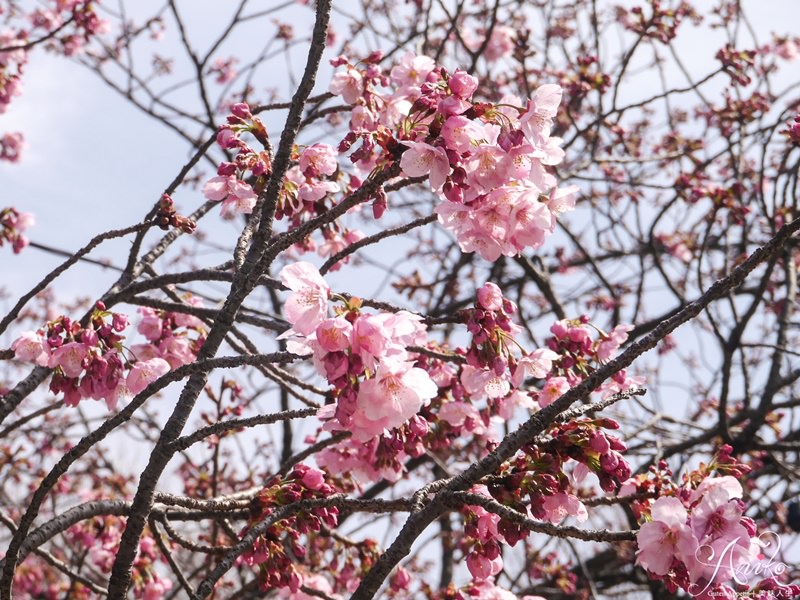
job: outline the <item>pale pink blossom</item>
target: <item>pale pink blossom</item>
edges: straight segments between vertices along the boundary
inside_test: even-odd
[[[49,358],[49,346],[47,345],[43,336],[36,332],[28,331],[20,335],[11,345],[11,350],[13,350],[17,359],[26,362],[31,362],[41,366],[47,366]]]
[[[502,292],[498,286],[491,282],[487,282],[482,287],[477,290],[477,298],[479,306],[485,310],[494,311],[499,311],[503,305],[503,296]]]
[[[161,357],[167,361],[173,369],[192,362],[197,358],[192,348],[192,344],[190,340],[184,336],[179,336],[171,335],[166,337],[159,342],[158,347]]]
[[[588,514],[586,509],[582,502],[575,496],[564,492],[545,497],[543,507],[546,513],[547,520],[556,525],[561,523],[566,517],[573,516],[580,523],[585,522],[588,518]]]
[[[419,88],[436,66],[435,62],[429,57],[421,55],[416,55],[412,53],[406,53],[401,59],[399,63],[392,68],[390,72],[390,76],[393,83],[399,88]]]
[[[328,91],[335,95],[340,95],[349,104],[355,103],[361,96],[363,92],[363,78],[357,69],[348,66],[345,71],[338,71],[333,77],[329,86]]]
[[[442,187],[451,171],[449,160],[444,149],[421,142],[402,141],[408,148],[401,157],[400,165],[404,174],[411,177],[418,177],[430,175],[430,182],[432,190],[437,191]]]
[[[171,370],[171,366],[166,360],[159,358],[152,358],[148,360],[136,362],[132,367],[126,379],[126,385],[131,394],[135,395],[139,393],[147,387],[151,383]]]
[[[160,316],[154,309],[147,307],[139,307],[138,312],[143,317],[137,327],[138,332],[142,334],[147,339],[151,341],[155,341],[161,338],[163,331],[163,322]]]
[[[680,500],[674,497],[661,497],[654,502],[651,509],[652,521],[642,525],[637,535],[637,543],[638,547],[636,563],[656,575],[666,575],[670,570],[675,559],[689,566],[694,565],[698,542],[687,522],[688,514]]]
[[[509,382],[505,376],[499,376],[492,370],[475,368],[470,365],[465,365],[462,371],[461,382],[467,392],[478,397],[501,398],[505,396],[510,390],[510,386]]]
[[[320,347],[327,352],[332,352],[344,350],[350,346],[350,338],[352,333],[353,327],[349,321],[343,317],[340,316],[335,318],[323,320],[316,328],[316,340]]]
[[[292,291],[284,306],[284,312],[288,321],[292,324],[294,332],[304,335],[308,335],[312,333],[325,317],[327,313],[327,305],[330,289],[315,266],[306,262],[297,262],[282,269],[279,275],[282,283]]]
[[[548,349],[537,349],[519,359],[513,373],[511,381],[515,388],[523,384],[525,378],[532,377],[541,379],[546,377],[552,369],[552,363],[560,358],[558,354]]]
[[[535,147],[540,148],[546,143],[546,139],[550,136],[552,121],[555,116],[562,97],[562,88],[554,84],[544,84],[537,89],[529,101],[525,112],[520,118],[520,128],[529,140]]]
[[[52,351],[48,361],[48,367],[53,368],[60,367],[66,377],[73,378],[79,377],[83,371],[83,361],[87,356],[89,348],[85,344],[78,342],[69,342]]]
[[[557,399],[569,390],[571,386],[566,378],[561,376],[553,377],[546,381],[541,392],[537,395],[537,400],[541,408],[543,408],[551,404]]]
[[[305,148],[300,155],[299,164],[300,169],[306,176],[313,177],[318,177],[320,174],[330,176],[336,171],[338,167],[336,150],[328,144],[321,143],[317,143]]]
[[[479,145],[479,141],[483,138],[484,134],[483,128],[474,121],[462,116],[451,116],[445,122],[442,128],[441,135],[448,149],[461,153],[468,152]]]
[[[451,91],[458,97],[464,99],[470,98],[477,88],[479,83],[477,78],[458,68],[451,76],[448,85]]]
[[[602,361],[607,361],[614,355],[619,347],[627,340],[629,331],[633,329],[632,325],[626,324],[617,326],[608,334],[608,338],[603,339],[598,345],[597,350],[597,356]]]
[[[382,361],[373,377],[364,381],[359,388],[356,411],[353,416],[353,438],[364,442],[388,430],[401,426],[417,413],[421,407],[438,393],[438,388],[425,371],[408,363],[393,361]]]

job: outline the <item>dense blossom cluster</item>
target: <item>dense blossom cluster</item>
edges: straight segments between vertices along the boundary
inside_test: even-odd
[[[102,573],[110,574],[125,523],[118,518],[107,516],[85,521],[69,529],[67,535],[72,543],[87,550],[87,558],[96,570]],[[134,598],[145,600],[160,600],[172,589],[173,583],[156,565],[164,561],[163,556],[158,549],[151,533],[147,532],[140,540],[138,553],[133,568],[132,590]],[[94,591],[79,586],[84,595],[75,595],[76,599],[96,597]]]
[[[442,200],[436,210],[442,224],[454,233],[463,251],[479,253],[485,259],[495,261],[502,255],[514,256],[526,248],[538,248],[554,227],[557,214],[573,209],[575,188],[557,189],[555,177],[546,169],[564,159],[559,138],[550,135],[561,97],[561,88],[556,85],[542,85],[525,105],[518,97],[504,97],[496,104],[471,101],[479,81],[460,69],[451,74],[428,57],[408,54],[386,76],[375,63],[379,57],[368,57],[361,66],[350,64],[344,56],[331,62],[342,68],[334,77],[329,90],[354,106],[349,132],[338,148],[344,152],[359,140],[363,143],[349,158],[363,171],[385,168],[399,155],[402,172],[409,177],[428,177],[431,188]],[[391,86],[391,94],[380,93],[377,86]]]
[[[98,301],[86,326],[63,316],[49,322],[41,330],[25,332],[13,342],[11,347],[17,359],[54,369],[49,389],[57,394],[62,393],[66,405],[75,406],[83,399],[104,400],[110,410],[114,410],[119,402],[142,391],[153,381],[170,370],[194,360],[204,338],[205,329],[197,318],[181,313],[173,313],[146,308],[139,309],[143,318],[137,329],[148,339],[147,343],[133,345],[130,350],[132,356],[127,359],[123,353],[123,332],[128,326],[127,316],[106,310],[102,303]],[[191,331],[198,335],[193,339],[189,337]]]
[[[295,594],[304,584],[304,575],[296,566],[292,558],[303,559],[307,549],[299,543],[301,536],[325,527],[334,528],[337,524],[338,512],[336,508],[317,507],[310,510],[297,513],[272,525],[265,533],[257,538],[252,548],[241,557],[242,562],[251,566],[259,565],[260,581],[263,589],[287,588]],[[329,496],[335,490],[325,480],[325,474],[315,468],[299,464],[285,477],[277,475],[270,479],[261,491],[253,500],[250,507],[250,522],[255,524],[265,520],[275,509],[298,501]],[[319,582],[310,577],[309,584],[320,592],[327,582]],[[243,536],[249,528],[242,531]]]
[[[34,217],[31,213],[21,212],[12,207],[0,209],[0,246],[6,243],[10,244],[15,254],[17,254],[30,243],[24,233],[27,229],[33,225],[35,221]]]
[[[319,416],[330,421],[331,430],[344,429],[351,431],[355,440],[365,442],[387,431],[397,428],[411,420],[425,403],[438,393],[436,385],[425,371],[416,366],[406,347],[426,343],[425,327],[417,316],[406,312],[373,314],[361,313],[358,300],[347,301],[336,317],[327,317],[330,290],[316,269],[310,263],[298,262],[281,270],[281,280],[292,292],[285,305],[285,313],[293,328],[283,336],[299,336],[290,340],[289,349],[298,354],[312,353],[317,370],[333,387],[331,395],[336,402],[322,409]]]

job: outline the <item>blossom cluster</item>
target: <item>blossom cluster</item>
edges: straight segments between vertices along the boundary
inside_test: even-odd
[[[595,367],[613,358],[620,346],[626,341],[632,325],[618,325],[608,333],[598,330],[599,336],[594,340],[588,317],[584,316],[572,320],[566,319],[558,321],[549,329],[554,336],[547,341],[549,349],[557,353],[560,357],[556,367],[549,375],[542,389],[537,395],[538,404],[543,407],[549,405],[564,393],[594,371]],[[620,370],[598,388],[603,398],[631,389],[644,383],[644,378],[640,376],[632,377],[628,376],[625,370]]]
[[[549,442],[524,446],[523,452],[510,461],[487,486],[479,486],[473,490],[534,519],[545,520],[557,525],[570,516],[580,523],[588,520],[588,512],[582,501],[572,490],[572,483],[566,469],[570,463],[574,464],[572,481],[579,484],[590,473],[596,474],[604,491],[614,491],[630,478],[631,469],[621,453],[627,449],[623,441],[603,430],[619,428],[619,424],[610,418],[577,420],[552,426],[549,431]],[[462,544],[467,555],[467,565],[475,581],[479,581],[498,574],[503,567],[500,545],[514,546],[530,534],[519,525],[487,511],[482,506],[465,506],[465,533]]]
[[[284,313],[293,327],[281,337],[292,337],[287,346],[291,352],[302,355],[312,353],[316,370],[332,385],[331,396],[336,402],[322,408],[318,416],[329,421],[330,429],[347,429],[356,441],[364,442],[409,422],[426,402],[436,395],[437,387],[425,371],[415,366],[414,358],[407,350],[408,346],[424,344],[426,340],[425,327],[418,316],[406,312],[369,314],[361,312],[358,299],[348,300],[335,317],[328,317],[329,287],[314,266],[304,261],[285,266],[280,273],[281,280],[292,292],[285,304]]]
[[[90,562],[97,571],[103,573],[110,573],[117,553],[124,525],[118,517],[106,516],[83,521],[67,530],[67,534],[71,542],[77,547],[87,549],[86,560]],[[165,597],[173,585],[172,581],[164,576],[156,566],[163,558],[152,535],[148,532],[139,540],[139,547],[133,567],[131,586],[134,598],[145,600],[159,600]],[[93,593],[85,595],[87,599],[93,597]]]
[[[221,215],[227,218],[232,218],[237,214],[250,214],[255,206],[257,199],[257,190],[262,190],[272,170],[271,156],[268,150],[257,151],[251,148],[242,136],[249,133],[266,148],[270,147],[267,130],[260,119],[254,116],[246,103],[233,104],[226,123],[219,128],[217,135],[217,144],[226,151],[237,151],[233,162],[222,162],[218,168],[217,175],[206,182],[202,192],[209,201],[222,201]],[[252,184],[246,180],[253,180]]]
[[[102,302],[97,302],[85,327],[64,315],[48,322],[41,330],[24,332],[11,345],[16,359],[54,369],[49,388],[56,394],[63,393],[65,404],[75,406],[83,399],[104,400],[110,410],[114,410],[119,402],[141,392],[156,379],[171,370],[194,360],[204,338],[202,323],[193,316],[144,308],[140,309],[143,318],[137,329],[148,339],[147,343],[133,345],[130,350],[132,356],[128,359],[123,353],[123,332],[128,325],[128,316],[106,310]],[[190,330],[198,333],[197,339],[189,339]]]
[[[142,318],[136,329],[147,339],[147,343],[133,345],[130,350],[136,360],[145,362],[156,359],[165,361],[171,370],[194,361],[205,340],[206,329],[202,321],[197,317],[186,313],[161,310],[142,306],[138,311]],[[202,300],[194,296],[188,296],[183,300],[190,306],[202,306]]]
[[[755,523],[744,515],[743,490],[737,479],[731,476],[705,478],[694,490],[689,487],[681,488],[675,496],[662,496],[655,500],[650,508],[648,519],[637,532],[637,564],[645,568],[653,577],[664,580],[673,591],[678,587],[692,592],[695,597],[725,597],[723,584],[731,580],[737,569],[754,561],[759,553]]]
[[[300,511],[274,524],[254,541],[253,547],[239,558],[240,562],[252,566],[258,565],[262,589],[287,588],[293,593],[297,593],[304,582],[304,574],[296,566],[291,557],[301,560],[306,556],[306,547],[299,543],[300,537],[312,531],[318,531],[324,526],[333,528],[337,526],[338,509],[334,507],[318,507],[307,511]],[[285,478],[278,475],[271,478],[250,504],[250,524],[255,524],[267,518],[275,509],[298,501],[325,497],[334,492],[334,488],[325,481],[325,475],[317,469],[299,463]],[[247,534],[249,527],[241,533]]]
[[[13,98],[20,95],[22,91],[21,82],[21,77],[24,67],[28,60],[27,50],[21,47],[25,45],[28,35],[23,31],[2,31],[0,35],[0,48],[10,48],[0,52],[0,114],[5,113]]]
[[[553,361],[559,358],[558,354],[548,349],[538,349],[531,352],[523,352],[523,356],[517,360],[515,353],[519,345],[514,338],[522,329],[510,320],[517,310],[516,304],[504,297],[498,286],[489,281],[478,290],[476,306],[468,313],[467,328],[472,335],[471,344],[466,353],[467,363],[462,369],[461,382],[466,392],[473,398],[487,397],[492,401],[498,401],[507,396],[512,387],[519,388],[527,375],[543,379],[551,371]]]
[[[24,144],[24,138],[22,134],[23,133],[15,132],[3,134],[0,138],[0,160],[14,163],[19,161]]]
[[[27,228],[31,227],[35,222],[34,217],[31,213],[21,212],[11,206],[0,210],[0,247],[5,243],[10,243],[14,253],[18,253],[29,244],[29,240],[24,234]]]
[[[479,253],[485,259],[495,261],[502,255],[514,256],[526,248],[538,248],[554,228],[557,214],[573,208],[575,188],[559,189],[548,168],[561,162],[565,153],[558,147],[562,140],[550,134],[561,98],[561,87],[550,84],[539,87],[524,108],[519,97],[504,97],[496,104],[471,101],[478,86],[478,80],[460,69],[451,74],[428,57],[408,54],[385,76],[376,63],[380,56],[366,58],[363,67],[351,64],[342,56],[331,63],[344,69],[335,74],[328,90],[354,105],[349,132],[338,149],[344,153],[359,139],[363,143],[349,158],[362,170],[384,168],[399,156],[402,172],[409,177],[427,177],[431,188],[441,199],[436,211],[442,224],[454,233],[462,250]],[[380,93],[376,88],[381,85],[393,87],[392,94]]]

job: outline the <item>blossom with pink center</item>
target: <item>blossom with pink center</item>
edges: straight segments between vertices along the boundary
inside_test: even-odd
[[[571,386],[566,378],[561,376],[553,377],[546,381],[541,392],[538,393],[537,399],[539,406],[543,408],[551,404],[557,399],[569,390]]]
[[[53,368],[60,367],[66,377],[73,378],[79,377],[83,371],[83,362],[87,355],[89,349],[87,345],[79,342],[69,342],[52,351],[47,364],[48,368]]]
[[[465,365],[462,371],[461,382],[467,392],[478,397],[501,398],[505,396],[510,390],[510,385],[505,375],[499,376],[492,370],[476,368],[470,365]]]
[[[12,133],[7,133],[0,137],[0,160],[2,160],[14,163],[19,161],[22,151],[25,145],[23,134],[18,132],[10,132]]]
[[[421,142],[404,141],[403,144],[409,148],[401,156],[400,165],[404,174],[411,177],[421,177],[429,174],[432,191],[438,191],[444,184],[447,177],[451,171],[449,160],[444,149]]]
[[[231,217],[235,214],[250,214],[258,198],[251,186],[232,175],[224,176],[220,175],[209,179],[203,187],[203,194],[209,201],[223,201],[221,212],[224,217]]]
[[[320,175],[332,175],[336,171],[338,167],[336,150],[328,144],[321,143],[317,143],[304,149],[300,155],[299,166],[304,175],[311,177],[317,177]]]
[[[488,193],[506,183],[509,179],[513,165],[508,154],[498,147],[491,144],[480,144],[472,148],[469,158],[465,159],[465,164],[469,184],[483,193]]]
[[[561,523],[567,516],[574,516],[579,523],[585,522],[588,518],[588,514],[584,505],[576,496],[562,492],[545,497],[543,505],[546,515],[547,520],[556,525]]]
[[[129,391],[135,395],[141,392],[151,383],[171,370],[170,364],[165,360],[161,358],[152,358],[146,361],[141,361],[134,364],[131,369],[126,379],[126,384]]]
[[[30,331],[24,333],[11,344],[11,349],[15,354],[16,359],[26,362],[31,362],[41,366],[47,366],[49,358],[49,346],[46,344],[43,336],[36,332]]]
[[[391,341],[391,334],[385,327],[383,321],[375,315],[366,314],[359,317],[353,325],[351,336],[351,344],[352,352],[360,357],[366,368],[374,370],[379,360],[385,355]]]
[[[137,327],[138,332],[150,341],[155,341],[161,338],[163,331],[163,321],[159,314],[151,308],[147,307],[140,307],[138,310],[139,314],[143,317]]]
[[[357,69],[348,66],[346,70],[337,72],[333,77],[329,86],[328,91],[333,94],[341,96],[349,104],[353,104],[360,98],[363,92],[363,78]]]
[[[316,340],[320,347],[327,352],[334,352],[344,350],[350,347],[350,338],[352,333],[353,327],[349,321],[343,317],[340,316],[335,318],[323,320],[316,328]]]
[[[451,116],[445,122],[441,131],[441,135],[448,149],[461,153],[465,153],[470,151],[479,145],[479,141],[484,137],[484,132],[482,127],[474,121],[463,116]]]
[[[537,89],[529,101],[525,112],[520,118],[520,128],[535,147],[542,148],[550,134],[553,119],[556,115],[558,107],[561,101],[563,91],[560,86],[553,84],[544,84]]]
[[[454,401],[456,402],[448,402],[443,404],[438,413],[438,417],[442,420],[455,427],[461,427],[468,423],[476,423],[483,424],[478,410],[471,404],[464,402]],[[475,428],[467,427],[471,431]]]
[[[158,347],[161,357],[167,361],[173,369],[192,362],[196,359],[196,355],[192,348],[192,344],[190,340],[184,336],[178,336],[170,335],[159,342]]]
[[[479,306],[486,310],[493,311],[497,311],[501,309],[503,305],[503,296],[502,292],[498,286],[491,282],[487,282],[482,287],[477,290],[477,298]]]
[[[281,269],[279,276],[283,284],[292,291],[284,306],[284,312],[288,321],[292,324],[294,331],[302,335],[310,335],[324,319],[327,313],[327,305],[330,289],[315,266],[306,262],[298,262]]]
[[[696,560],[695,556],[698,549],[698,542],[687,522],[688,514],[680,500],[674,497],[661,497],[654,502],[651,509],[652,521],[643,524],[637,534],[637,543],[638,547],[636,563],[656,575],[666,575],[672,567],[673,561],[677,559],[688,567],[693,566]]]
[[[608,338],[604,339],[598,344],[597,351],[598,360],[607,361],[614,355],[619,347],[627,340],[629,331],[633,329],[632,325],[627,324],[617,326],[609,333]]]
[[[743,512],[739,503],[729,497],[728,492],[723,487],[719,486],[710,489],[701,499],[699,504],[693,508],[691,518],[691,527],[696,537],[702,542],[712,538],[729,537],[741,527],[740,522]]]
[[[484,580],[495,575],[501,571],[503,566],[502,556],[498,555],[491,559],[480,553],[474,551],[467,555],[466,564],[472,576],[475,580]]]
[[[477,88],[479,83],[477,78],[458,68],[451,76],[448,85],[453,94],[462,99],[466,99],[470,98]]]
[[[280,588],[277,593],[277,598],[281,600],[317,600],[321,597],[328,598],[331,600],[341,600],[341,596],[335,593],[330,583],[322,575],[316,574],[304,574],[302,576],[302,586],[310,590],[314,590],[320,593],[312,595],[304,592],[300,589],[293,591],[289,587]]]
[[[390,72],[390,76],[393,83],[399,88],[419,88],[426,80],[428,76],[436,67],[434,60],[427,56],[417,55],[409,52],[402,57],[399,63],[392,68]]]
[[[552,369],[552,363],[560,358],[558,354],[551,350],[547,349],[537,349],[519,359],[513,373],[511,381],[515,388],[523,384],[525,378],[532,377],[541,379],[546,377]]]
[[[375,376],[362,382],[359,388],[357,399],[357,407],[353,417],[353,438],[364,442],[388,430],[401,426],[417,413],[420,408],[438,393],[438,388],[423,369],[410,366],[414,363],[385,360],[378,367]]]
[[[580,188],[575,185],[562,188],[553,188],[547,200],[546,205],[553,215],[557,216],[565,212],[573,211],[575,207],[576,195]]]

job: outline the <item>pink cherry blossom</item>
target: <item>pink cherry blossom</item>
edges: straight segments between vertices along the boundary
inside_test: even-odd
[[[567,516],[574,516],[579,523],[585,522],[588,518],[588,514],[584,505],[576,496],[564,492],[560,492],[551,496],[546,496],[544,500],[543,507],[546,513],[547,520],[554,524],[560,524]]]
[[[126,384],[129,391],[135,395],[139,393],[143,390],[151,383],[171,370],[171,366],[166,360],[159,358],[152,358],[146,361],[141,361],[134,364],[129,373],[126,380]]]
[[[482,287],[477,290],[477,297],[480,307],[486,310],[497,311],[501,309],[503,305],[503,296],[502,292],[498,286],[491,282],[487,282]]]
[[[478,87],[479,80],[461,69],[457,69],[452,75],[448,83],[450,90],[457,96],[462,99],[469,99]]]
[[[651,509],[652,521],[642,525],[637,535],[637,543],[638,547],[636,563],[656,575],[666,575],[671,568],[675,559],[687,565],[694,565],[698,542],[687,522],[688,514],[680,500],[674,497],[661,497],[654,502]]]
[[[439,190],[444,184],[447,177],[451,171],[450,164],[444,149],[421,142],[414,142],[406,141],[402,143],[409,148],[401,156],[400,165],[405,175],[412,177],[421,177],[429,174],[431,187],[435,191]]]
[[[412,53],[406,53],[401,59],[399,63],[391,69],[390,76],[393,83],[399,88],[418,88],[426,79],[436,66],[435,62],[429,57],[421,55],[416,55]]]
[[[87,355],[89,349],[87,345],[79,342],[69,342],[52,351],[47,366],[51,368],[60,367],[66,377],[75,378],[80,376],[83,371],[83,362]]]
[[[535,147],[541,148],[549,137],[553,119],[557,113],[557,109],[561,101],[562,91],[560,86],[553,84],[544,84],[537,89],[529,101],[525,112],[520,118],[520,127],[527,137]]]
[[[386,430],[398,427],[407,421],[418,412],[423,405],[437,394],[438,388],[425,371],[415,367],[410,367],[411,363],[384,361],[379,367],[374,377],[366,380],[360,386],[357,399],[357,407],[353,424],[353,436],[355,440],[366,441]]]
[[[17,359],[26,362],[32,362],[40,366],[47,366],[49,358],[49,346],[46,344],[43,336],[36,332],[30,331],[24,333],[11,344],[11,350],[13,350]]]
[[[470,151],[473,147],[478,145],[484,134],[483,129],[474,121],[462,116],[451,116],[445,122],[441,132],[442,137],[448,149],[462,153]]]
[[[519,359],[511,380],[514,387],[519,387],[524,381],[526,377],[532,377],[541,379],[546,377],[552,369],[552,363],[560,358],[558,354],[548,349],[537,349]]]
[[[501,376],[497,375],[493,370],[475,368],[470,365],[464,365],[461,378],[462,384],[467,392],[478,397],[501,398],[505,396],[510,390],[510,385],[505,375]]]
[[[316,143],[304,149],[300,155],[299,166],[301,170],[306,176],[313,177],[317,177],[320,175],[331,175],[338,169],[337,158],[337,152],[332,146],[322,143]]]
[[[335,95],[340,95],[349,104],[354,104],[363,93],[363,78],[357,69],[348,67],[346,71],[338,71],[333,77],[329,86],[328,91]]]
[[[491,559],[480,553],[476,552],[472,552],[467,555],[466,564],[473,578],[479,581],[484,580],[497,574],[502,570],[503,563],[502,559],[499,555]]]
[[[335,317],[337,318],[323,320],[318,326],[316,330],[316,340],[320,347],[327,352],[332,352],[344,350],[350,346],[350,339],[353,329],[352,324],[343,317]]]
[[[543,388],[537,397],[538,404],[543,408],[551,404],[570,389],[569,381],[564,376],[557,376],[551,378],[545,382]]]
[[[279,276],[283,284],[293,291],[284,305],[284,310],[286,317],[293,326],[294,331],[303,335],[310,335],[326,316],[328,297],[330,293],[330,289],[315,266],[306,262],[297,262],[282,269]]]

